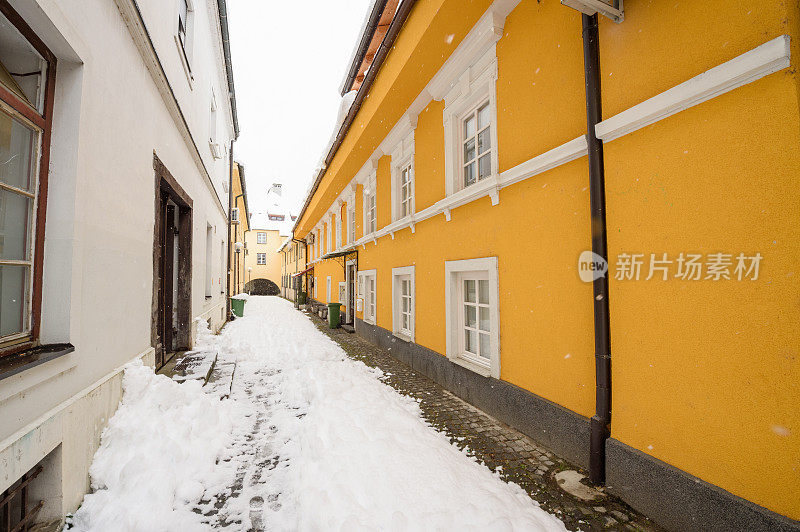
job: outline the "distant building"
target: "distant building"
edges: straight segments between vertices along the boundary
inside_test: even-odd
[[[271,293],[277,295],[281,290],[283,284],[282,275],[282,258],[278,251],[286,237],[290,235],[296,216],[292,214],[282,194],[282,185],[274,182],[266,194],[265,208],[258,212],[253,213],[250,223],[250,230],[246,233],[244,242],[246,250],[245,260],[246,278],[245,284],[260,279],[268,281],[275,285],[271,289]]]
[[[232,182],[232,210],[230,226],[230,242],[229,285],[230,295],[235,295],[244,291],[244,286],[247,281],[246,272],[246,259],[245,236],[250,227],[250,212],[248,206],[248,201],[245,177],[245,167],[238,163],[234,163]]]

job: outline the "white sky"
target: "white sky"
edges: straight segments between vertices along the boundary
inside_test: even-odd
[[[257,212],[272,182],[283,182],[283,195],[293,212],[299,212],[314,169],[332,133],[340,103],[339,88],[369,6],[369,0],[228,0],[228,6],[233,66],[241,138],[234,145],[234,158],[244,165],[250,211]]]

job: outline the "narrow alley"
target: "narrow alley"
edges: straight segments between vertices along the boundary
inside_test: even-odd
[[[230,530],[376,530],[407,530],[425,522],[428,529],[565,530],[563,522],[541,509],[519,486],[504,481],[423,420],[418,403],[381,382],[382,372],[349,358],[339,346],[321,333],[310,319],[282,298],[250,297],[245,317],[228,324],[219,336],[200,334],[198,350],[218,353],[217,365],[236,363],[229,399],[220,400],[218,387],[191,380],[180,385],[139,364],[125,369],[123,402],[105,432],[91,469],[94,488],[71,521],[72,530],[201,530],[219,528]]]

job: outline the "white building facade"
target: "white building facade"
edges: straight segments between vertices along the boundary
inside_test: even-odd
[[[55,522],[76,509],[89,487],[88,469],[102,430],[121,399],[122,366],[138,359],[151,366],[163,364],[173,352],[192,348],[200,320],[216,331],[225,323],[230,163],[232,142],[238,134],[229,49],[225,0],[0,0],[0,361],[0,494],[35,476],[27,485],[27,509],[16,508],[11,527],[24,514],[33,522]]]

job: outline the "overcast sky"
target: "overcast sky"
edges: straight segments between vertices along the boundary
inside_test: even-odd
[[[274,181],[283,183],[283,194],[294,211],[299,211],[316,165],[331,135],[337,116],[340,100],[339,88],[369,5],[369,0],[305,0],[301,2],[270,0],[228,0],[228,5],[237,107],[241,134],[234,146],[234,158],[244,165],[250,211],[259,211],[260,200]]]

